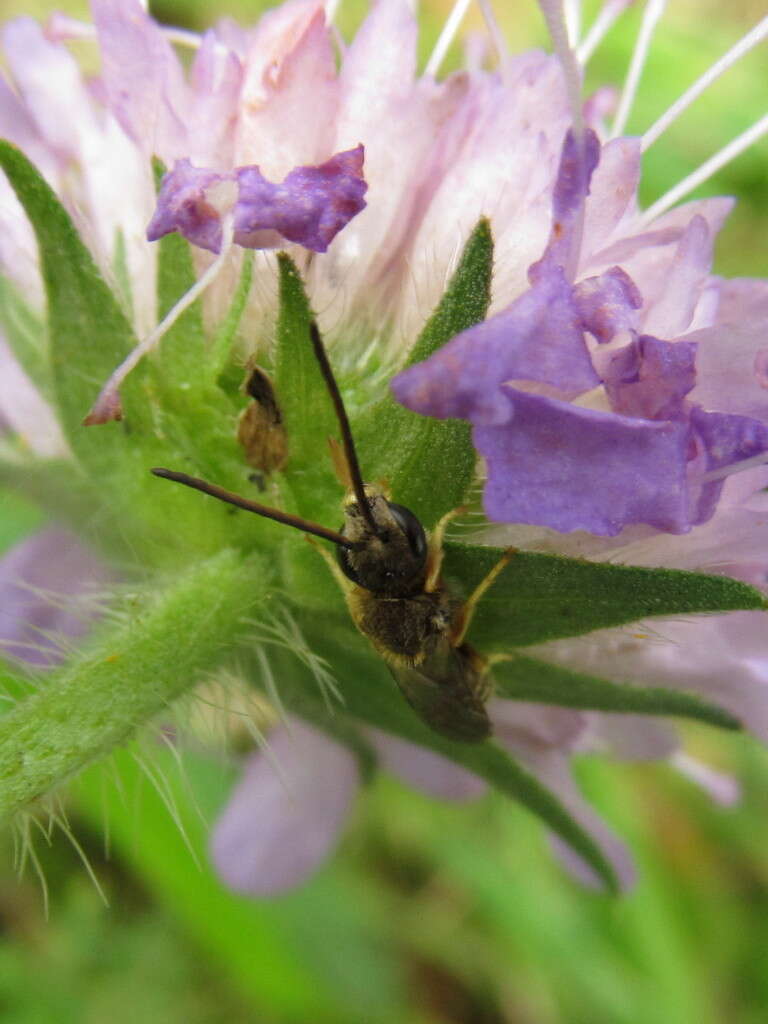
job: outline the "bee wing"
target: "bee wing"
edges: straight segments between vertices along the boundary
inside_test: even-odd
[[[450,739],[465,742],[479,742],[491,736],[491,726],[482,696],[482,687],[473,652],[465,646],[458,648],[451,647],[446,640],[433,654],[417,667],[388,664],[389,669],[404,697],[419,717],[436,732]]]

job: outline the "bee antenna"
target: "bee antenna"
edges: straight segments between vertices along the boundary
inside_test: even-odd
[[[343,446],[353,490],[359,507],[367,523],[376,536],[381,532],[373,517],[369,500],[366,494],[354,445],[354,441],[346,412],[316,321],[312,320],[310,324],[310,335],[315,355],[334,406],[342,437]]]
[[[224,502],[311,534],[330,541],[345,548],[356,549],[359,545],[339,533],[307,520],[249,500],[209,482],[183,473],[157,467],[150,470],[155,476],[173,481],[202,492]]]

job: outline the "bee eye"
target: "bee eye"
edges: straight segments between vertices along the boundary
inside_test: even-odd
[[[405,535],[414,558],[421,563],[426,559],[428,547],[425,532],[419,520],[410,510],[403,506],[392,502],[387,502],[390,511],[394,519]]]

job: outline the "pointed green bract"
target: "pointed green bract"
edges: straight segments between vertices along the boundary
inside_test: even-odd
[[[530,645],[659,616],[698,613],[766,609],[765,599],[755,588],[731,578],[677,570],[655,569],[590,562],[565,557],[519,551],[479,603],[468,638],[484,653],[504,652],[514,647]],[[502,549],[450,543],[445,545],[444,572],[459,593],[469,594],[501,558]]]
[[[498,696],[510,699],[597,711],[685,717],[726,729],[741,729],[741,723],[726,710],[699,698],[693,694],[660,688],[618,684],[605,679],[577,672],[537,659],[516,655],[512,660],[499,663],[492,668]]]
[[[420,416],[406,409],[387,393],[354,426],[367,479],[388,478],[395,501],[413,510],[426,527],[431,527],[441,515],[462,503],[473,477],[476,458],[471,441],[471,426],[462,420],[440,420]],[[493,241],[488,221],[483,217],[468,240],[458,266],[439,304],[424,328],[409,357],[407,365],[422,361],[456,335],[484,319],[489,305],[493,262]]]
[[[287,253],[279,253],[279,307],[273,383],[289,442],[288,474],[298,469],[312,471],[321,459],[327,472],[329,463],[327,437],[338,436],[339,432],[330,398],[314,354],[310,336],[310,324],[314,317],[299,270]]]
[[[137,729],[165,710],[174,699],[192,688],[246,629],[241,618],[260,598],[253,581],[266,585],[266,567],[254,559],[246,561],[234,552],[225,552],[197,564],[152,598],[145,594],[125,604],[123,621],[90,645],[85,653],[66,667],[46,677],[45,685],[0,718],[0,818],[8,817],[48,792],[89,763],[130,740]]]
[[[310,333],[310,325],[314,317],[299,270],[286,252],[278,255],[279,269],[279,310],[272,382],[287,438],[288,460],[281,478],[283,503],[288,510],[315,521],[322,520],[330,508],[338,505],[342,490],[334,475],[328,447],[328,438],[340,438],[340,430],[328,390],[314,354]]]
[[[103,429],[83,428],[82,422],[106,380],[136,342],[132,329],[78,234],[69,215],[38,171],[17,148],[0,140],[0,163],[31,222],[37,237],[47,298],[51,365],[54,393],[64,431],[74,452],[87,463],[99,469],[105,468],[120,450],[120,427],[112,424]]]

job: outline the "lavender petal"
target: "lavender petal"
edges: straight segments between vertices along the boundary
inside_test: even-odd
[[[461,802],[479,798],[487,791],[487,784],[473,773],[436,753],[376,729],[369,729],[367,733],[379,755],[382,766],[390,773],[412,787],[438,799]]]
[[[572,291],[560,267],[545,271],[536,284],[500,314],[461,333],[427,360],[404,371],[393,379],[390,385],[397,400],[415,412],[439,418],[467,418],[477,425],[502,425],[510,420],[512,409],[501,385],[508,380],[525,380],[547,384],[572,395],[587,390],[599,383],[585,344],[579,315],[572,298]]]
[[[264,248],[278,246],[283,238],[317,252],[325,252],[338,232],[365,207],[364,197],[367,187],[362,175],[364,152],[363,145],[338,153],[321,165],[297,167],[289,173],[281,184],[273,184],[267,181],[256,166],[237,168],[236,175],[240,190],[235,216],[235,242],[247,248]]]
[[[635,329],[642,304],[642,297],[631,278],[617,265],[598,276],[585,279],[574,286],[573,297],[584,329],[592,334],[599,343],[609,343],[617,333]]]
[[[754,418],[733,414],[706,412],[696,406],[691,413],[691,424],[704,451],[704,467],[706,472],[726,468],[740,461],[768,452],[768,424]],[[704,484],[699,495],[694,517],[695,524],[704,523],[713,516],[724,485],[723,479]]]
[[[194,167],[189,159],[177,160],[173,169],[164,176],[158,197],[157,208],[147,228],[147,241],[154,241],[174,231],[178,231],[192,243],[215,253],[221,251],[222,233],[220,212],[207,199],[208,190],[229,177],[211,170]]]
[[[644,335],[611,354],[603,375],[604,384],[614,410],[623,415],[653,420],[683,420],[687,416],[683,401],[696,384],[696,365],[697,346],[695,342],[682,341],[670,342]]]
[[[73,535],[63,530],[45,529],[18,543],[0,558],[0,649],[5,655],[34,666],[47,667],[61,660],[71,641],[86,632],[95,616],[83,600],[88,590],[104,583],[109,576],[101,562]]]
[[[289,724],[276,727],[270,735],[268,749],[248,757],[243,775],[213,829],[210,851],[214,866],[225,884],[237,892],[253,896],[270,896],[300,884],[318,868],[333,850],[356,793],[359,779],[357,761],[351,753],[305,723],[292,718]]]
[[[579,528],[603,536],[614,536],[629,523],[646,523],[661,530],[682,534],[690,529],[686,481],[688,429],[684,424],[649,422],[583,408],[540,396],[507,389],[514,415],[502,426],[476,427],[474,434],[475,447],[487,459],[488,475],[483,504],[490,520],[545,525],[565,533]]]

